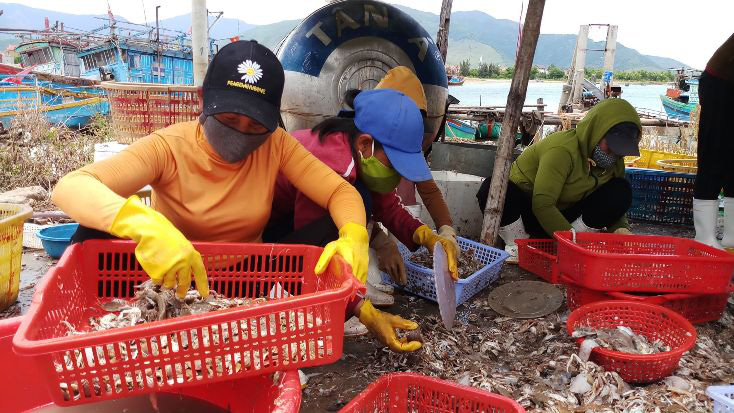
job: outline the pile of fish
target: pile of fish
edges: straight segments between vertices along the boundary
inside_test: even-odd
[[[474,249],[469,249],[465,251],[462,251],[458,258],[457,266],[460,279],[464,279],[472,275],[485,266],[486,265],[474,258],[476,253]],[[409,257],[409,261],[424,268],[433,269],[433,255],[426,249],[422,249],[421,251]]]
[[[129,326],[188,315],[204,313],[227,308],[252,305],[261,302],[265,302],[264,298],[251,299],[245,298],[228,298],[223,296],[215,291],[211,291],[209,296],[205,299],[195,290],[189,290],[183,300],[176,298],[174,290],[162,289],[148,281],[139,286],[134,299],[130,301],[119,299],[115,299],[105,302],[100,306],[109,313],[99,317],[90,318],[89,323],[91,331],[100,331]]]
[[[419,322],[422,331],[423,349],[413,354],[398,354],[383,348],[374,340],[370,344],[376,348],[365,356],[344,355],[349,361],[350,370],[337,376],[339,381],[373,382],[381,375],[396,371],[416,372],[476,387],[515,399],[529,411],[556,412],[621,412],[711,411],[713,405],[704,392],[708,385],[734,382],[734,301],[730,303],[721,321],[698,326],[698,339],[694,348],[683,356],[676,374],[657,383],[641,386],[625,383],[617,373],[607,371],[590,361],[584,361],[579,358],[574,338],[567,333],[565,325],[568,314],[554,313],[540,319],[520,320],[497,316],[490,308],[485,298],[480,297],[461,307],[453,330],[447,331],[438,316],[421,314],[414,310],[401,315]],[[330,386],[327,378],[319,376],[312,379],[315,386]],[[346,401],[354,395],[345,394]],[[367,337],[357,340],[373,340]]]
[[[575,329],[572,335],[575,338],[585,338],[584,343],[581,350],[590,349],[597,346],[616,351],[625,353],[638,354],[654,354],[671,351],[671,347],[667,345],[661,340],[655,340],[651,342],[643,335],[637,334],[628,327],[624,326],[618,326],[615,328],[610,329],[587,327],[579,327]],[[588,354],[586,357],[583,356],[580,358],[588,360]]]

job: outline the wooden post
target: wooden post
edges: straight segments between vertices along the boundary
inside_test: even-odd
[[[442,0],[442,5],[440,14],[439,25],[436,41],[437,46],[441,54],[444,63],[446,62],[448,43],[448,37],[452,4],[452,0]]]
[[[482,232],[482,242],[488,245],[495,245],[499,226],[503,210],[516,133],[521,116],[526,95],[528,82],[539,34],[545,2],[545,0],[530,0],[528,6],[522,34],[520,49],[515,64],[515,69],[507,101],[502,128],[498,144],[490,188],[488,201],[485,208]]]

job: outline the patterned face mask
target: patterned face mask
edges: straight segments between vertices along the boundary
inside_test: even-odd
[[[605,152],[597,145],[594,149],[592,154],[592,158],[598,167],[605,169],[608,169],[616,165],[616,164],[620,158],[618,155],[612,154],[608,154]]]

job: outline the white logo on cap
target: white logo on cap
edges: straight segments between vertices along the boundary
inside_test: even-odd
[[[254,84],[261,79],[263,75],[263,71],[258,63],[248,59],[238,65],[238,73],[244,74],[241,79],[250,84]]]

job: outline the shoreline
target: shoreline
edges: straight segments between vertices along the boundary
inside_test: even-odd
[[[509,83],[513,79],[486,78],[465,77],[464,84],[491,83]],[[652,85],[669,85],[670,82],[639,81],[621,81],[615,80],[613,85],[617,86],[634,85],[639,85],[643,86]],[[559,80],[555,79],[536,79],[528,81],[531,83],[564,83],[568,82],[564,79]]]

